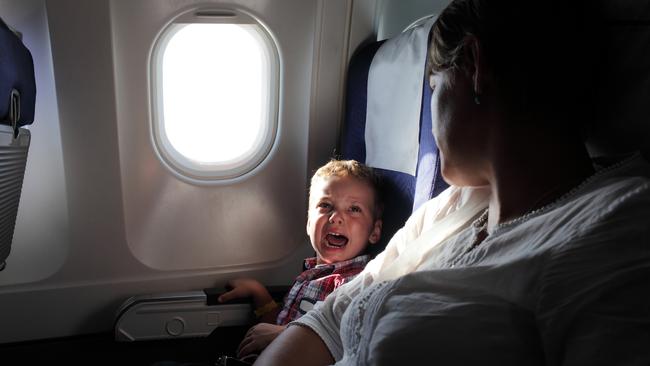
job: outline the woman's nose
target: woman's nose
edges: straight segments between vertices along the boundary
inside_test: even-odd
[[[330,215],[329,220],[330,223],[334,223],[339,224],[343,223],[343,217],[337,210],[333,210]]]

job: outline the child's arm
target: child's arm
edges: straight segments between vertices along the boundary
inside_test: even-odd
[[[244,278],[229,281],[227,286],[232,289],[221,295],[218,299],[219,302],[227,302],[227,301],[239,298],[251,297],[259,320],[260,322],[275,323],[278,314],[280,310],[279,306],[275,303],[272,297],[266,288],[259,282],[257,280]]]

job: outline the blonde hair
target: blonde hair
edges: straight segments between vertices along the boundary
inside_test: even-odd
[[[311,179],[310,186],[313,187],[317,182],[326,180],[332,177],[352,177],[363,183],[367,184],[373,191],[374,201],[374,210],[373,214],[375,220],[381,218],[383,210],[383,204],[381,198],[381,177],[376,173],[374,169],[366,165],[355,160],[344,160],[332,159],[326,164],[317,169]],[[311,201],[311,189],[310,187],[309,193]]]

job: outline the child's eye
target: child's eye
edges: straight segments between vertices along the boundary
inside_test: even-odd
[[[330,203],[324,202],[320,202],[317,207],[323,210],[330,210],[332,206]]]
[[[351,206],[350,209],[351,212],[353,212],[357,213],[362,211],[360,207],[356,206]]]

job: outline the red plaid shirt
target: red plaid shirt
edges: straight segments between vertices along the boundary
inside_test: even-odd
[[[305,259],[305,270],[296,278],[292,287],[285,297],[283,309],[278,315],[276,322],[279,325],[285,325],[294,320],[299,318],[314,306],[316,302],[322,301],[332,292],[344,283],[349,281],[362,271],[367,263],[371,258],[367,255],[362,255],[346,261],[329,264],[317,265],[315,257]]]

